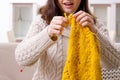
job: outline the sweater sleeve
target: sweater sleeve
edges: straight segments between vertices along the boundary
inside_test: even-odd
[[[107,69],[118,68],[120,64],[120,45],[116,44],[113,42],[111,40],[108,33],[107,28],[106,30],[105,26],[102,25],[104,24],[98,23],[96,25],[97,30],[97,34],[96,34],[98,39],[100,43],[101,49],[101,62],[105,69],[106,68]]]
[[[18,64],[22,66],[28,66],[34,63],[38,60],[42,53],[44,53],[48,47],[52,45],[54,42],[55,41],[51,40],[47,32],[47,29],[46,24],[39,15],[34,22],[33,20],[33,23],[32,23],[27,35],[24,40],[20,43],[18,45],[15,51],[15,57]]]

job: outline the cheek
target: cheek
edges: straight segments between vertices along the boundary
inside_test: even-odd
[[[80,1],[78,2],[76,2],[75,6],[76,10],[79,6],[80,4]]]
[[[58,0],[58,5],[62,5],[63,0],[62,2],[62,0]]]
[[[62,5],[62,0],[58,0],[58,7],[60,8],[64,7]]]
[[[81,1],[79,1],[75,4],[78,6],[80,5]]]

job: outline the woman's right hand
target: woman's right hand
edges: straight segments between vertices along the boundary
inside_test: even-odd
[[[53,17],[53,18],[48,26],[48,33],[50,36],[54,36],[62,34],[62,32],[64,29],[64,27],[66,27],[68,23],[68,21],[65,17],[61,16],[57,16]]]

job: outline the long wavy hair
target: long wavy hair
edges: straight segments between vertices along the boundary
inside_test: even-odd
[[[43,19],[45,20],[47,24],[50,24],[50,22],[54,16],[63,16],[63,14],[61,10],[57,4],[58,4],[58,0],[48,0],[46,5],[42,7],[38,10],[38,14],[41,14]],[[93,16],[94,17],[94,21],[96,24],[96,19],[92,13],[91,12],[88,5],[88,0],[81,0],[81,2],[77,10],[75,11],[77,12],[81,10],[86,12]]]

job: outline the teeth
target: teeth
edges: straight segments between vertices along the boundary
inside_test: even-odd
[[[66,5],[72,5],[74,3],[63,3]]]

